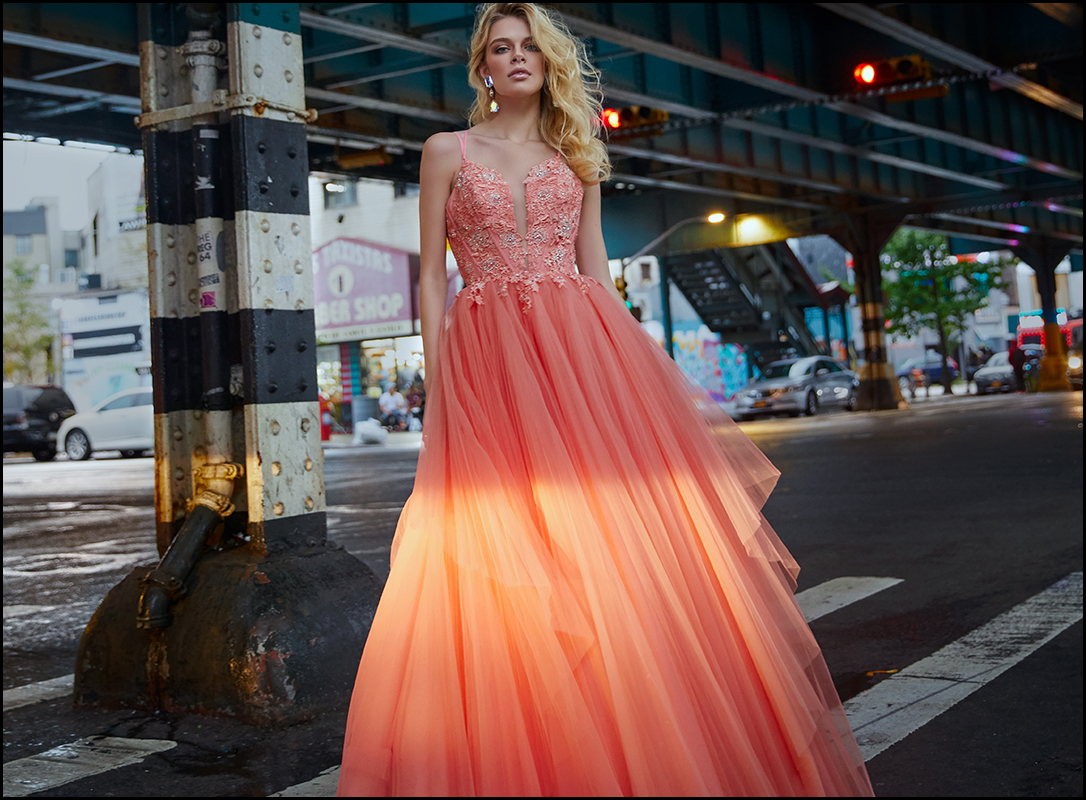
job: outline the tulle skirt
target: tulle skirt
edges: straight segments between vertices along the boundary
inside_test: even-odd
[[[365,648],[351,702],[339,786],[339,795],[871,795],[870,781],[819,649],[793,597],[797,566],[759,511],[779,474],[742,432],[694,385],[600,284],[546,281],[522,297],[515,287],[489,283],[469,299],[463,291],[447,313],[413,493],[402,512],[393,544],[391,570]]]

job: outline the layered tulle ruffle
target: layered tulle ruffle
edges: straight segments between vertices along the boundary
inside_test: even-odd
[[[792,596],[798,568],[759,511],[779,474],[734,423],[697,390],[600,284],[538,282],[527,313],[514,287],[494,281],[457,300],[447,314],[414,490],[398,523],[390,574],[367,643],[352,700],[339,794],[507,795],[692,794],[755,795],[870,794],[871,787],[821,654]]]

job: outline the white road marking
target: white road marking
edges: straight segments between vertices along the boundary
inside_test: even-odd
[[[943,648],[931,656],[914,664],[846,702],[844,706],[865,760],[869,760],[912,733],[1025,658],[1081,619],[1083,615],[1082,572],[1071,574],[1044,591]]]
[[[1082,618],[1082,573],[1073,573],[1045,591],[843,704],[865,760],[870,760],[1027,657]],[[137,763],[149,755],[171,749],[176,743],[163,740],[138,740],[107,737],[91,737],[4,765],[4,796],[24,796],[122,766]],[[834,578],[796,596],[808,620],[818,618],[901,582],[898,578]],[[4,691],[4,711],[71,692],[74,676],[70,675]],[[313,779],[272,795],[278,797],[334,797],[341,767],[335,765]]]
[[[796,599],[808,623],[901,582],[899,578],[859,577],[840,577],[820,584],[797,594]]]
[[[27,605],[22,605],[3,606],[3,619],[11,618],[36,613],[43,613],[51,610],[57,607],[52,605]]]
[[[17,687],[3,691],[3,708],[4,712],[43,701],[55,699],[72,693],[74,685],[74,673],[56,678]]]
[[[833,612],[901,582],[899,578],[855,577],[844,577],[831,580],[797,594],[796,598],[808,622]],[[290,787],[272,797],[335,797],[340,771],[339,765],[326,770],[314,779]]]
[[[3,793],[5,797],[22,797],[120,767],[138,763],[148,756],[177,747],[175,742],[155,739],[129,739],[102,736],[84,738],[72,743],[59,746],[43,753],[7,763],[3,769]]]

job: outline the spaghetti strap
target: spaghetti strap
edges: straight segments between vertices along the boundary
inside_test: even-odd
[[[466,139],[467,131],[454,133],[460,142],[461,151],[462,157],[462,161],[466,161]]]

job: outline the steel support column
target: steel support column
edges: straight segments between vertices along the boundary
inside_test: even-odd
[[[662,316],[662,322],[664,330],[664,345],[668,356],[674,359],[673,328],[670,297],[671,284],[668,257],[665,253],[659,258],[660,284]]]
[[[327,540],[316,368],[302,53],[297,4],[142,4],[141,8],[141,74],[148,196],[148,237],[156,424],[156,507],[159,547],[167,553],[158,569],[138,568],[107,595],[84,634],[77,657],[74,695],[78,706],[132,707],[229,715],[257,724],[289,724],[345,707],[381,587],[368,568]],[[221,41],[229,69],[227,87],[218,86],[215,64],[193,64],[181,43]],[[169,599],[140,605],[142,630],[135,620],[142,582],[154,583]],[[210,494],[227,501],[213,509],[201,499]]]
[[[1044,237],[1034,237],[1022,240],[1019,245],[1011,248],[1017,257],[1034,269],[1041,301],[1044,330],[1045,354],[1042,360],[1038,386],[1038,391],[1071,391],[1071,386],[1067,376],[1068,361],[1066,341],[1057,321],[1055,269],[1072,248],[1072,242]]]
[[[847,226],[831,231],[830,235],[853,255],[857,297],[861,312],[862,333],[864,344],[864,363],[858,367],[859,385],[857,396],[857,410],[897,409],[905,405],[891,364],[886,361],[885,325],[882,309],[883,303],[880,252],[900,222],[897,218],[876,218],[866,215],[851,215]]]

